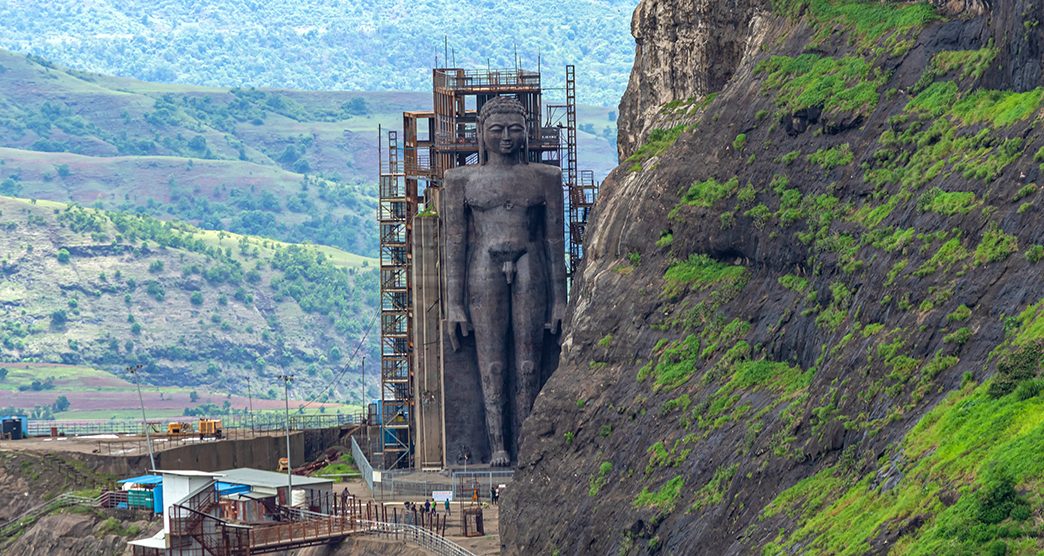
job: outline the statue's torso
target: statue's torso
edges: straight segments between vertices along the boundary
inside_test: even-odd
[[[460,179],[463,185],[464,201],[470,212],[469,223],[473,231],[468,249],[471,259],[488,255],[496,262],[516,259],[525,253],[543,249],[543,243],[546,239],[545,217],[548,192],[559,191],[560,172],[557,168],[540,164],[530,164],[506,167],[488,166],[472,166],[453,170],[456,179]]]

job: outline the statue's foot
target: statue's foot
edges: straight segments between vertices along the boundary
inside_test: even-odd
[[[489,464],[493,467],[506,467],[510,465],[510,459],[506,451],[502,450],[497,450],[493,455]]]

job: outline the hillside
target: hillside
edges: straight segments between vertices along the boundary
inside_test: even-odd
[[[643,0],[634,19],[639,52],[621,111],[621,155],[628,158],[605,182],[593,219],[585,263],[574,285],[562,360],[524,426],[516,482],[502,504],[502,538],[508,554],[1041,554],[1044,550],[1044,316],[1042,185],[1044,178],[1044,28],[1041,2],[802,0],[729,2]]]
[[[443,57],[444,37],[453,51],[450,59],[463,67],[513,67],[514,45],[526,66],[536,66],[540,56],[544,68],[559,68],[574,62],[583,85],[582,102],[607,106],[618,102],[632,60],[633,44],[627,32],[635,0],[579,0],[514,3],[431,0],[406,3],[369,0],[348,3],[323,0],[260,2],[225,1],[201,4],[184,0],[157,2],[107,0],[87,3],[61,0],[47,3],[8,2],[0,5],[0,48],[35,54],[75,69],[120,75],[151,81],[224,86],[343,90],[428,90],[435,56]]]
[[[375,193],[377,126],[401,126],[401,111],[430,105],[430,94],[221,89],[155,84],[60,69],[45,61],[0,51],[0,162],[0,193],[75,203],[185,221],[201,227],[269,237],[285,241],[330,245],[361,255],[376,256]],[[579,144],[582,166],[603,177],[615,164],[615,127],[607,109],[581,106]]]
[[[375,261],[332,248],[288,244],[257,237],[199,230],[186,224],[159,221],[146,216],[101,211],[51,202],[0,196],[0,301],[3,317],[0,333],[0,361],[45,362],[90,366],[119,373],[128,365],[143,364],[147,383],[163,386],[208,386],[216,391],[246,394],[245,378],[255,376],[255,395],[275,396],[274,376],[285,370],[298,374],[298,393],[315,393],[327,385],[363,342],[359,355],[371,354],[377,344],[372,324],[378,298]],[[358,375],[342,376],[320,401],[358,399]]]

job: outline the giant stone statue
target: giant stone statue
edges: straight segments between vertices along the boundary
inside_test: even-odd
[[[451,169],[445,173],[442,209],[445,235],[446,317],[453,350],[460,349],[460,339],[473,331],[492,466],[510,465],[509,449],[517,438],[517,427],[528,415],[542,383],[541,371],[549,363],[541,360],[547,343],[559,334],[566,305],[566,288],[561,171],[555,167],[538,163],[528,164],[528,131],[525,109],[516,99],[496,96],[481,107],[478,120],[479,164]]]

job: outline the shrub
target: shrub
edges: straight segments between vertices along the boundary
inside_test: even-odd
[[[65,310],[58,309],[52,312],[50,316],[51,326],[55,328],[60,328],[64,326],[68,321],[68,316]]]
[[[679,125],[672,128],[666,129],[655,129],[651,131],[645,143],[641,146],[629,157],[624,161],[631,163],[629,170],[634,171],[641,170],[644,162],[651,158],[661,155],[675,143],[682,133],[687,129],[687,125]]]
[[[786,166],[790,165],[801,156],[801,150],[795,150],[787,153],[783,155],[779,158],[779,162]]]
[[[977,203],[976,193],[970,192],[947,192],[937,187],[933,187],[919,198],[917,205],[919,210],[926,212],[934,212],[947,216],[952,216],[958,214],[965,214],[972,210]]]
[[[157,301],[163,301],[165,298],[165,290],[162,285],[158,282],[154,281],[149,281],[146,287],[146,292]]]
[[[971,309],[965,305],[961,304],[952,312],[947,315],[946,320],[948,322],[963,321],[968,319],[971,315]]]
[[[603,486],[604,487],[608,482],[608,476],[611,472],[613,467],[612,463],[608,461],[603,461],[600,465],[597,475],[593,476],[590,481],[588,494],[593,497],[597,495]]]
[[[844,144],[827,149],[820,149],[811,154],[807,157],[810,163],[816,164],[825,170],[829,170],[852,163],[855,158],[848,143]]]
[[[712,206],[738,189],[739,185],[738,178],[734,177],[723,183],[713,178],[703,181],[694,182],[683,196],[681,202],[687,205],[707,208]]]
[[[151,273],[159,273],[164,269],[164,265],[163,261],[159,260],[155,260],[150,263],[148,270]]]
[[[746,268],[742,266],[734,266],[718,262],[703,254],[693,254],[685,261],[678,261],[671,265],[664,275],[665,283],[665,293],[672,295],[680,293],[685,286],[695,286],[700,289],[721,285],[730,286],[736,289],[740,288],[745,284],[746,276]]]
[[[655,491],[649,491],[646,486],[636,497],[633,502],[634,508],[641,508],[648,507],[655,508],[665,513],[671,512],[675,507],[678,499],[684,486],[684,478],[680,475],[678,475],[668,481]]]
[[[747,138],[746,134],[740,132],[735,138],[732,144],[733,148],[738,151],[742,151],[747,143]]]
[[[1013,392],[1022,383],[1033,380],[1041,372],[1042,358],[1044,354],[1044,349],[1040,343],[1022,346],[1015,350],[1004,355],[998,363],[996,375],[988,390],[988,394],[995,399]]]
[[[57,252],[56,257],[58,262],[62,264],[68,264],[70,260],[70,254],[68,250],[64,248],[60,248]]]
[[[199,306],[203,304],[204,299],[202,293],[197,291],[190,296],[190,300],[191,304],[195,306]]]
[[[952,343],[958,346],[964,345],[972,337],[972,333],[969,327],[962,327],[946,335],[943,338],[944,343]]]
[[[1028,249],[1025,253],[1026,258],[1028,259],[1030,263],[1035,264],[1044,258],[1044,245],[1036,244]]]
[[[975,251],[974,261],[978,264],[983,264],[997,262],[1004,260],[1011,254],[1016,252],[1018,248],[1016,237],[1006,233],[999,229],[995,228],[985,231],[981,240]]]

